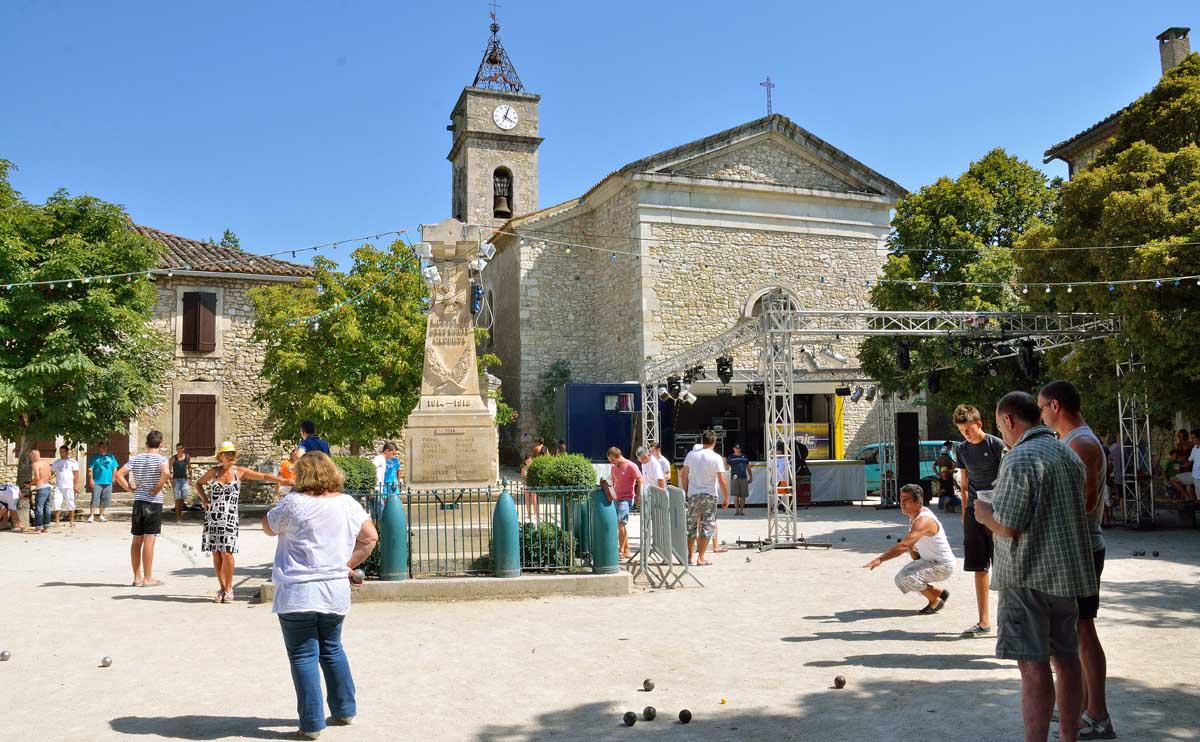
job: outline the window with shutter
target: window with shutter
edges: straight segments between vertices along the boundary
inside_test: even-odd
[[[194,457],[209,457],[215,455],[216,443],[216,399],[215,395],[184,394],[179,396],[179,434],[178,443],[184,446],[189,454]]]
[[[212,292],[184,292],[183,298],[182,335],[181,342],[182,350],[194,352],[212,352],[216,350],[217,312],[217,295]]]
[[[37,439],[34,446],[39,452],[43,458],[57,458],[58,454],[58,446],[55,438],[48,439]]]

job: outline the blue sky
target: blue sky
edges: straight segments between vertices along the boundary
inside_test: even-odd
[[[122,203],[139,223],[196,238],[219,237],[226,226],[238,232],[245,247],[262,253],[438,221],[450,212],[449,112],[463,86],[471,82],[488,36],[487,3],[457,0],[439,2],[69,2],[6,0],[0,9],[0,157],[17,163],[14,183],[30,200],[41,201],[58,187]],[[1172,25],[1195,26],[1193,48],[1200,47],[1200,6],[1193,0],[969,3],[957,2],[632,2],[580,3],[504,0],[499,11],[502,39],[527,88],[542,95],[541,206],[572,198],[624,163],[764,115],[763,76],[775,79],[775,110],[910,189],[960,171],[992,147],[1000,146],[1040,166],[1043,149],[1093,124],[1150,88],[1160,76],[1155,34]],[[1065,175],[1064,165],[1045,165],[1050,174]]]

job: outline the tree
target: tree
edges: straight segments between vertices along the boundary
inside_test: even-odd
[[[971,311],[1021,311],[1027,297],[1013,288],[1018,270],[1012,248],[1028,229],[1054,219],[1058,185],[1027,163],[996,148],[968,167],[956,180],[944,177],[901,199],[896,208],[888,243],[892,252],[884,266],[883,281],[872,287],[871,300],[877,309],[900,311],[962,310]],[[973,346],[938,338],[904,340],[912,366],[906,371],[899,364],[900,343],[888,338],[870,338],[862,343],[859,356],[864,369],[881,383],[884,392],[909,392],[926,386],[929,374],[937,368],[937,392],[927,392],[928,402],[947,408],[966,401],[986,411],[1002,393],[1031,385],[1013,361],[987,362]],[[959,286],[933,287],[920,282],[991,282],[1004,286],[979,289]]]
[[[0,437],[17,442],[22,464],[37,439],[62,435],[70,444],[105,438],[158,399],[169,358],[167,341],[149,325],[155,300],[154,282],[145,275],[108,280],[84,280],[95,275],[141,273],[156,267],[160,256],[158,244],[131,231],[129,218],[121,207],[90,196],[72,197],[60,189],[41,206],[27,202],[7,182],[12,163],[0,161],[0,324]],[[54,285],[18,286],[11,283],[68,280]]]
[[[488,352],[483,352],[482,347],[490,335],[489,331],[484,328],[477,328],[475,330],[475,336],[477,356],[477,365],[481,381],[481,390],[486,390],[486,375],[490,369],[497,368],[502,365],[502,360],[495,354]],[[490,395],[496,402],[496,425],[501,428],[515,422],[518,416],[517,411],[505,402],[502,389],[498,389]]]
[[[379,439],[398,437],[418,402],[423,368],[427,294],[418,262],[408,245],[399,240],[382,250],[366,244],[353,252],[353,266],[347,274],[339,273],[334,262],[321,256],[314,260],[315,274],[296,286],[276,285],[251,291],[257,316],[253,339],[266,346],[262,374],[268,387],[258,400],[266,406],[276,441],[294,440],[300,421],[312,419],[321,434],[335,445],[349,445],[353,450]],[[315,323],[300,321],[324,312]]]
[[[230,229],[225,229],[222,237],[219,243],[220,246],[240,250],[240,240],[236,234]]]

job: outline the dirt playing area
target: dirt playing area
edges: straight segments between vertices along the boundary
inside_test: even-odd
[[[961,639],[959,633],[976,621],[972,581],[959,571],[946,585],[953,595],[941,614],[919,617],[920,597],[900,595],[893,583],[899,559],[871,573],[860,567],[906,531],[900,512],[833,506],[803,512],[803,535],[833,541],[832,550],[728,551],[698,571],[705,588],[637,592],[623,598],[559,598],[533,601],[354,605],[343,633],[358,689],[359,720],[353,727],[327,729],[322,740],[472,740],[483,742],[550,740],[1010,740],[1021,738],[1016,663],[994,659],[994,639]],[[252,601],[268,572],[275,544],[252,523],[243,523],[235,605],[215,605],[210,563],[199,551],[199,525],[166,525],[155,570],[167,585],[151,589],[130,587],[127,523],[109,522],[33,536],[0,532],[0,573],[5,628],[0,643],[13,657],[0,665],[0,684],[9,700],[0,728],[9,740],[93,740],[122,738],[192,740],[296,738],[295,700],[280,632],[269,607]],[[1174,529],[1145,532],[1110,530],[1098,628],[1109,659],[1108,700],[1121,740],[1195,739],[1200,710],[1200,531]],[[766,534],[762,509],[743,519],[721,512],[720,534],[727,542]],[[659,719],[624,728],[621,715],[655,705]],[[948,517],[948,532],[955,545],[962,541],[957,516]],[[695,715],[689,726],[675,720],[683,707]],[[839,673],[849,682],[841,691],[831,687]],[[653,693],[640,690],[645,677],[657,683]],[[97,666],[104,655],[114,658],[110,668]]]

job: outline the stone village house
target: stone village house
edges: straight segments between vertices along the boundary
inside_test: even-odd
[[[266,423],[266,410],[254,400],[266,387],[260,376],[265,351],[251,340],[255,316],[248,292],[254,288],[280,282],[294,283],[313,272],[309,267],[175,235],[149,227],[134,225],[132,229],[162,245],[161,267],[154,275],[157,298],[150,323],[172,341],[172,362],[164,378],[161,400],[129,423],[127,430],[109,437],[110,449],[122,462],[142,448],[145,433],[155,428],[164,434],[163,454],[172,454],[177,443],[185,444],[195,466],[214,462],[215,447],[223,440],[231,439],[239,446],[242,465],[259,466],[278,461],[283,449],[271,441],[272,433]],[[0,482],[16,480],[16,446],[5,443],[0,461]],[[43,456],[56,457],[62,438],[35,443]],[[74,453],[83,466],[87,453],[78,450]]]

